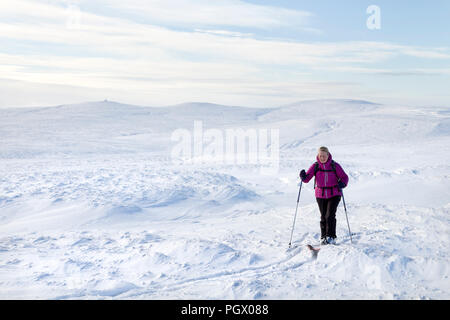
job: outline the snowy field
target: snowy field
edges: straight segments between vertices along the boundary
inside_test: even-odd
[[[353,100],[320,100],[303,102],[271,109],[258,109],[195,103],[160,108],[125,105],[107,101],[64,106],[0,109],[0,299],[450,299],[450,109],[430,106],[421,107],[393,106]],[[224,134],[228,128],[279,130],[279,157],[275,173],[263,173],[259,163],[231,164],[217,161],[185,163],[174,161],[172,133],[181,128],[194,133],[194,121],[201,121],[204,131],[211,129]],[[342,201],[337,212],[337,246],[323,246],[315,260],[305,244],[318,244],[320,216],[313,192],[313,183],[303,184],[293,239],[293,248],[288,248],[300,180],[297,173],[314,163],[317,147],[326,145],[350,177],[349,185],[344,192],[353,239],[350,243]]]

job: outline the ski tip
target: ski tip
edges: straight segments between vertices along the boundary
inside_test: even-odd
[[[311,245],[307,244],[308,250],[309,248],[312,254],[312,258],[313,260],[317,259],[318,253],[320,249],[321,248],[316,248]]]
[[[308,249],[309,249],[316,252],[320,250],[320,248],[316,248],[309,244],[307,244]]]

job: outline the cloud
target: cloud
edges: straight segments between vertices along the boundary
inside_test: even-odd
[[[201,83],[194,83],[187,81],[172,85],[165,85],[161,83],[157,86],[148,85],[142,88],[135,88],[131,85],[127,85],[111,90],[107,88],[90,88],[82,87],[82,82],[77,85],[59,84],[45,84],[0,78],[0,107],[16,107],[43,106],[73,103],[79,103],[87,101],[97,101],[105,99],[133,104],[149,106],[158,106],[171,105],[191,101],[200,101],[230,105],[237,105],[255,107],[276,107],[282,104],[290,103],[299,99],[310,99],[319,97],[328,98],[336,98],[358,97],[360,85],[352,83],[298,81],[294,83],[287,81],[272,82],[255,80],[251,81],[242,80],[230,82],[226,85],[220,82],[205,81]]]
[[[172,30],[164,27],[136,22],[118,17],[104,16],[83,11],[79,11],[78,27],[67,27],[68,13],[68,7],[51,5],[44,3],[32,3],[22,0],[17,0],[18,6],[0,5],[0,11],[4,9],[4,14],[15,17],[16,23],[4,22],[0,24],[0,37],[12,39],[54,44],[69,48],[75,46],[86,49],[86,55],[92,54],[125,59],[133,59],[137,56],[155,61],[194,60],[210,61],[214,60],[227,63],[231,61],[254,64],[305,65],[319,65],[377,63],[403,55],[426,59],[450,59],[450,50],[445,48],[424,48],[371,41],[319,42],[301,42],[270,39],[255,39],[252,33],[247,33],[222,29],[205,29],[197,28],[192,31]],[[179,4],[178,9],[186,7],[185,17],[190,10],[204,5],[214,17],[217,8],[225,7],[232,12],[237,8],[243,7],[247,10],[257,7],[262,16],[267,11],[276,10],[271,7],[258,6],[236,1],[218,1],[208,6],[205,1],[196,1],[190,6],[191,1],[178,0],[168,2],[172,5]],[[172,7],[164,1],[149,1],[147,6],[143,6],[143,1],[135,1],[127,2],[112,1],[110,6],[117,8],[124,6],[136,9],[140,8],[144,12],[151,11],[156,14]],[[35,18],[31,21],[27,21],[30,14]],[[284,14],[274,15],[281,20]],[[45,53],[51,57],[50,52]]]
[[[362,74],[371,75],[401,76],[427,76],[446,75],[450,75],[450,68],[408,68],[398,69],[378,68],[364,67],[342,66],[338,66],[330,68],[322,68],[318,67],[314,69],[325,71],[344,73]]]
[[[195,26],[221,26],[238,27],[262,29],[279,28],[297,26],[304,26],[308,25],[313,14],[311,12],[289,9],[273,6],[253,4],[237,0],[216,0],[212,1],[208,0],[131,0],[127,1],[111,0],[106,1],[100,1],[120,15],[128,14],[134,17],[144,17],[143,21],[153,24],[190,27]]]
[[[196,29],[193,31],[201,33],[206,33],[216,35],[226,36],[237,37],[252,37],[255,35],[252,33],[245,33],[232,31],[224,30],[210,30]]]
[[[32,83],[56,86],[76,87],[79,93],[85,88],[89,98],[100,91],[102,95],[112,92],[120,97],[126,97],[126,93],[139,97],[141,105],[149,95],[157,103],[176,103],[191,99],[195,100],[220,99],[237,104],[238,95],[242,101],[257,101],[260,106],[264,101],[263,96],[277,97],[282,100],[299,95],[306,97],[326,91],[330,94],[355,94],[363,89],[356,83],[341,85],[337,82],[316,81],[318,72],[342,74],[341,83],[345,83],[345,77],[349,74],[412,75],[421,74],[448,75],[448,68],[435,69],[399,67],[395,69],[385,67],[384,63],[394,58],[411,57],[422,60],[450,60],[450,49],[401,45],[393,43],[370,41],[320,42],[289,41],[256,37],[257,28],[300,27],[308,28],[309,13],[267,6],[252,5],[241,1],[172,1],[168,4],[163,1],[135,1],[128,2],[110,1],[96,3],[105,6],[103,16],[99,11],[83,9],[84,1],[34,1],[16,0],[14,6],[0,1],[0,39],[6,39],[12,44],[25,44],[32,49],[25,52],[12,46],[4,47],[0,54],[0,72],[2,77],[23,83],[21,89]],[[132,19],[138,12],[148,18],[144,21]],[[175,29],[175,25],[192,27],[185,29]],[[236,27],[253,27],[249,32]]]

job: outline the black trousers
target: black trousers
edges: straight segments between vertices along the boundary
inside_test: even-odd
[[[328,199],[316,198],[319,208],[321,215],[320,225],[321,229],[321,238],[328,237],[336,238],[336,214],[337,208],[341,199],[341,196],[336,196]]]

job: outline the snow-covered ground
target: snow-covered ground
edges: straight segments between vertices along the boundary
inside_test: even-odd
[[[450,164],[450,108],[391,106],[356,100],[320,100],[303,102],[271,109],[258,109],[195,103],[166,107],[138,107],[108,101],[50,107],[0,109],[0,299],[379,299],[450,299]],[[279,163],[274,174],[263,173],[259,163],[230,164],[218,162],[181,163],[173,160],[171,152],[176,144],[171,135],[180,128],[194,133],[194,121],[201,121],[204,131],[212,129],[225,135],[226,129],[279,130]],[[338,246],[323,246],[315,260],[304,244],[318,244],[320,218],[311,183],[303,184],[293,239],[293,248],[288,248],[299,185],[298,172],[315,162],[316,149],[322,145],[328,146],[334,158],[348,173],[350,182],[344,193],[353,239],[350,243],[343,205],[339,206],[337,216]]]

